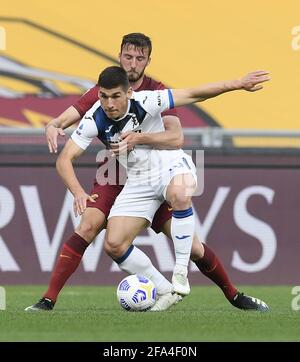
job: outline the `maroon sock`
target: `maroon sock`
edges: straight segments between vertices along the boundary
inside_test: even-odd
[[[58,295],[60,291],[63,287],[68,279],[73,273],[77,268],[86,249],[89,245],[85,240],[78,235],[79,234],[74,233],[63,246],[60,251],[58,259],[54,269],[52,273],[48,289],[44,295],[44,297],[51,299],[55,303]]]
[[[204,248],[204,256],[200,259],[194,262],[202,273],[209,278],[216,284],[220,287],[228,300],[231,301],[236,294],[237,290],[230,281],[228,276],[221,262],[215,254],[213,250],[209,248],[206,244],[203,244]]]

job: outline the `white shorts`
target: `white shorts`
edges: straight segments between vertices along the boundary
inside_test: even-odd
[[[114,204],[111,209],[108,219],[114,216],[126,216],[139,217],[147,219],[151,224],[155,213],[163,201],[165,200],[167,188],[174,176],[182,174],[192,174],[196,183],[197,183],[196,169],[191,157],[182,151],[176,159],[166,159],[168,153],[164,154],[162,150],[161,155],[165,158],[163,163],[169,166],[159,171],[159,177],[153,177],[150,181],[139,183],[129,177],[123,189],[116,199]]]

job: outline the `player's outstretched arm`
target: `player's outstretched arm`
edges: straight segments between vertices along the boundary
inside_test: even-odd
[[[82,214],[86,208],[86,201],[89,200],[94,203],[94,197],[87,194],[85,192],[78,180],[74,171],[73,165],[73,161],[81,155],[84,151],[70,138],[65,145],[58,158],[56,162],[56,168],[64,183],[73,195],[74,199],[73,207],[75,216]]]
[[[77,111],[75,107],[71,106],[62,113],[57,117],[53,119],[46,125],[45,130],[48,147],[50,153],[57,153],[57,140],[58,136],[65,136],[63,129],[67,128],[75,123],[80,119],[80,115],[78,111]]]
[[[270,79],[267,71],[255,71],[249,73],[245,76],[240,79],[223,81],[208,84],[193,88],[183,89],[172,89],[173,98],[175,106],[179,106],[183,105],[208,100],[206,99],[212,98],[224,93],[237,90],[245,90],[250,92],[254,92],[263,88],[262,84]]]

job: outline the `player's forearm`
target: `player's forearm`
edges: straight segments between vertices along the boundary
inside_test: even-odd
[[[172,133],[165,131],[164,132],[150,133],[142,133],[140,134],[139,143],[137,144],[145,145],[149,145],[153,147],[153,148],[162,149],[173,149],[180,148],[180,142]]]
[[[80,193],[84,191],[77,178],[75,174],[72,162],[72,160],[67,158],[60,155],[57,160],[56,164],[56,168],[58,173],[62,179],[67,188],[68,188],[73,195],[73,196]]]
[[[183,136],[170,131],[162,131],[164,132],[152,133],[141,133],[139,139],[139,144],[149,145],[157,149],[177,149],[182,147],[183,141]]]
[[[176,106],[180,106],[186,104],[198,102],[207,100],[207,99],[215,97],[224,93],[236,90],[242,89],[240,80],[230,80],[228,81],[224,81],[213,83],[206,84],[198,87],[178,90],[173,91],[174,102]]]
[[[191,98],[193,98],[203,100],[210,98],[215,97],[224,93],[236,90],[238,90],[242,89],[241,85],[241,81],[237,80],[230,80],[226,81],[223,81],[214,83],[210,83],[193,89],[191,91]]]
[[[61,128],[63,129],[67,128],[75,123],[80,119],[80,115],[78,111],[72,106],[71,106],[62,113],[57,117],[53,119],[48,123],[46,127],[53,126],[57,128]]]
[[[259,71],[250,72],[240,79],[219,82],[213,83],[208,84],[194,88],[185,89],[177,90],[173,90],[173,99],[176,106],[202,101],[219,95],[228,92],[236,90],[244,90],[250,92],[254,92],[259,90],[263,88],[262,83],[266,82],[270,80],[269,76],[269,72],[262,70],[257,70]]]
[[[184,137],[179,118],[177,116],[169,115],[164,115],[163,120],[164,126],[166,131],[154,133],[140,133],[140,143],[150,145],[157,149],[177,149],[183,147]]]

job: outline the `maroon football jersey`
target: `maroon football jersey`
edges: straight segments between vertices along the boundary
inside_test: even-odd
[[[73,105],[75,109],[79,112],[80,116],[83,117],[85,113],[89,110],[98,99],[98,86],[96,85],[91,88],[79,98],[79,100]],[[163,83],[156,81],[149,77],[144,76],[143,81],[139,88],[134,91],[136,92],[146,90],[161,90],[166,88]],[[164,112],[162,115],[172,115],[177,116],[177,113],[175,109],[171,109]]]

